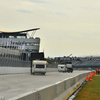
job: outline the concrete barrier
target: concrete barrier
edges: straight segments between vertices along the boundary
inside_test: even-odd
[[[74,77],[68,80],[70,80],[69,83],[67,79],[66,83],[66,87],[67,87],[66,92],[65,90],[66,96],[61,100],[66,100],[69,96],[77,90],[86,79],[86,75],[88,74],[84,73],[86,74],[82,74]],[[68,84],[70,86],[67,86]]]
[[[29,68],[17,67],[0,67],[0,74],[13,74],[26,73],[30,72]]]
[[[30,67],[8,67],[2,66],[4,67],[0,67],[0,74],[17,74],[30,73]],[[57,72],[58,71],[57,68],[47,68],[47,72]]]
[[[8,100],[54,100],[52,99],[56,98],[56,85],[53,84],[45,87],[40,88],[37,90],[32,91],[18,96]]]
[[[60,81],[55,84],[49,85],[50,86],[43,87],[39,89],[26,93],[10,99],[8,100],[66,100],[71,94],[77,90],[86,79],[87,73],[82,73],[84,74],[80,74],[70,78],[65,79],[65,80]]]

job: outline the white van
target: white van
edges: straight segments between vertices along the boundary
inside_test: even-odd
[[[67,70],[67,68],[65,64],[58,64],[58,71],[61,72],[66,72]]]
[[[32,74],[39,73],[44,74],[44,76],[47,70],[46,68],[47,62],[42,60],[33,60],[32,63],[32,67],[31,71],[32,69]]]

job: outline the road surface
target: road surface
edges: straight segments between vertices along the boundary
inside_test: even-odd
[[[42,75],[38,74],[36,75],[24,74],[20,74],[4,75],[0,75],[0,97],[3,96],[5,97],[5,100],[7,100],[11,98],[19,95],[33,90],[36,89],[52,84],[53,84],[61,80],[74,76],[78,74],[84,73],[85,72],[89,72],[87,71],[73,71],[73,73],[63,73],[59,72],[61,73],[57,72],[47,72],[46,75]]]

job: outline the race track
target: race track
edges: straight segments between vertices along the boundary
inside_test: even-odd
[[[67,78],[69,78],[82,73],[89,72],[87,71],[75,71],[72,73],[67,73],[51,72],[47,72],[46,75],[42,75],[38,74],[34,75],[26,74],[20,74],[4,75],[0,75],[0,96],[4,96],[5,98],[5,100],[6,100],[19,95],[30,91],[35,90],[42,87],[52,84],[54,84],[59,81],[63,80]]]

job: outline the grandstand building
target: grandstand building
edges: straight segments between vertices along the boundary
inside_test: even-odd
[[[73,67],[76,68],[90,69],[95,69],[100,68],[100,56],[91,56],[89,57],[55,57],[55,61],[56,60],[60,63],[65,62],[70,60],[71,62],[72,60]]]
[[[41,28],[34,28],[36,29],[32,29],[20,31],[10,32],[0,31],[0,47],[1,47],[17,50],[27,52],[27,53],[34,52],[38,53],[39,51],[40,42],[40,38],[38,37],[35,38],[33,37],[37,29],[38,30]]]

